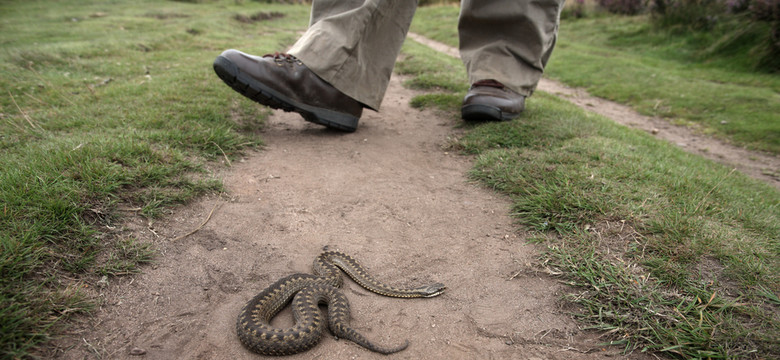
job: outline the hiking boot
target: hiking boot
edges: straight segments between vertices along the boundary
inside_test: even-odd
[[[521,95],[506,87],[502,83],[491,79],[478,81],[473,84],[464,98],[461,111],[463,119],[469,121],[507,121],[516,118],[524,110],[525,100],[525,96]]]
[[[363,108],[362,104],[344,94],[317,76],[298,59],[292,55],[280,53],[271,54],[261,57],[250,55],[233,49],[225,51],[215,59],[213,66],[216,73],[227,85],[248,98],[271,108],[297,112],[307,121],[348,132],[355,131]]]

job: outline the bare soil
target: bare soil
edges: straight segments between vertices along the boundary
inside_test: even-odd
[[[149,223],[140,216],[130,218],[120,233],[153,243],[160,252],[154,264],[136,276],[104,279],[88,285],[102,303],[92,316],[74,324],[68,335],[58,340],[45,356],[64,359],[252,359],[260,357],[244,348],[236,336],[235,322],[240,309],[251,297],[280,277],[297,272],[311,272],[311,263],[325,246],[349,253],[362,262],[376,278],[397,286],[413,286],[442,281],[448,288],[442,296],[425,299],[392,299],[373,294],[347,280],[343,288],[351,304],[354,327],[373,341],[390,346],[410,340],[410,348],[389,357],[403,359],[543,359],[650,358],[643,354],[620,355],[620,348],[603,348],[601,334],[582,330],[569,314],[574,310],[560,298],[573,290],[537,269],[536,258],[541,249],[528,243],[510,217],[510,199],[467,180],[473,159],[447,151],[453,137],[458,135],[453,121],[439,118],[433,112],[411,109],[407,104],[415,92],[402,87],[398,78],[393,77],[381,113],[366,112],[356,133],[344,134],[304,122],[297,114],[274,112],[262,135],[267,148],[233,163],[222,175],[227,191],[177,209],[160,221]],[[385,358],[347,341],[336,340],[329,334],[311,351],[288,357],[295,359],[362,359]],[[288,309],[274,319],[275,326],[289,326],[293,321]]]

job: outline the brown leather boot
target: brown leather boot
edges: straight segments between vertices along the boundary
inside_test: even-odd
[[[344,94],[320,78],[310,70],[299,60],[291,55],[279,53],[266,55],[262,57],[254,56],[232,49],[225,51],[215,59],[213,66],[216,73],[225,83],[241,94],[259,103],[275,109],[298,112],[307,121],[349,132],[355,131],[363,108],[362,104]]]
[[[516,118],[524,110],[525,96],[521,95],[506,87],[496,80],[489,79],[477,81],[473,84],[464,98],[462,106],[462,119],[469,121],[507,121]]]

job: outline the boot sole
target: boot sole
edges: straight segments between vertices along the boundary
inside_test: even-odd
[[[255,80],[246,74],[241,72],[233,62],[223,56],[218,56],[215,60],[213,66],[216,73],[226,84],[239,93],[260,104],[285,111],[299,113],[306,121],[347,132],[354,132],[357,128],[359,118],[351,115],[300,103]]]
[[[468,121],[509,121],[518,117],[521,113],[509,113],[501,111],[499,107],[477,104],[464,105],[461,110],[462,114],[462,119]]]

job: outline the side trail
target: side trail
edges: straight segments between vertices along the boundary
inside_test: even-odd
[[[776,174],[780,166],[780,157],[765,153],[752,151],[697,133],[693,129],[674,125],[661,118],[642,115],[627,106],[590,95],[584,89],[572,88],[554,80],[543,78],[538,85],[538,90],[559,96],[584,109],[601,115],[625,126],[640,129],[681,148],[688,152],[696,154],[738,170],[749,176],[767,183],[780,190],[780,177]],[[410,33],[408,37],[435,50],[450,56],[459,57],[458,50],[445,44],[424,37],[418,34]]]

